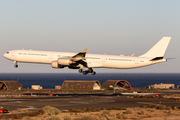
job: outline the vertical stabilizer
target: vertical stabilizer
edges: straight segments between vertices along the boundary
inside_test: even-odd
[[[160,41],[153,46],[149,51],[144,54],[138,57],[150,57],[148,58],[162,57],[164,56],[165,52],[170,41],[171,37],[163,37]]]

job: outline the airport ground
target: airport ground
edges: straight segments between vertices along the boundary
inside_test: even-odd
[[[47,106],[47,105],[56,107],[61,110],[65,109],[78,108],[89,108],[87,107],[96,108],[102,108],[119,107],[123,108],[132,107],[138,107],[140,106],[149,104],[154,105],[171,105],[180,106],[180,102],[179,101],[175,101],[171,99],[166,99],[162,97],[157,96],[156,98],[155,95],[167,95],[180,94],[180,90],[176,89],[177,90],[152,90],[144,91],[144,93],[141,89],[137,89],[141,91],[138,92],[129,91],[115,92],[115,93],[112,91],[108,93],[104,92],[95,92],[91,93],[87,92],[77,92],[73,93],[61,92],[63,91],[52,93],[55,91],[46,90],[39,92],[41,91],[33,91],[25,90],[21,92],[3,91],[0,92],[0,107],[2,107],[9,110],[9,111],[13,110],[24,109],[40,109],[45,106]],[[148,98],[144,97],[138,98],[129,98],[129,96],[154,96]]]
[[[1,98],[0,101],[0,106],[4,108],[4,109],[8,109],[9,111],[14,110],[21,110],[40,109],[45,106],[53,106],[61,110],[71,109],[80,108],[108,108],[115,107],[124,108],[135,107],[139,107],[143,105],[164,105],[169,106],[167,105],[174,106],[172,105],[179,106],[180,106],[180,102],[169,99],[159,98],[129,98],[126,96],[118,96],[120,97],[114,96],[88,96],[82,97],[84,96],[78,97],[70,96],[58,97],[54,97],[50,96],[52,97],[43,97],[17,98]]]
[[[26,90],[22,92],[17,91],[19,92],[6,91],[0,92],[0,106],[1,108],[9,110],[10,113],[13,113],[13,111],[23,111],[40,110],[45,106],[52,106],[58,108],[58,109],[63,111],[71,109],[96,108],[96,109],[103,108],[105,109],[110,108],[130,108],[134,110],[140,112],[139,110],[145,109],[139,107],[150,105],[155,106],[159,106],[163,105],[168,106],[176,106],[179,110],[180,102],[179,100],[180,96],[179,97],[180,90],[176,89],[177,90],[153,90],[144,92],[144,93],[139,89],[137,89],[141,91],[137,92],[130,91],[122,92],[115,92],[117,93],[111,92],[107,93],[103,92],[102,93],[98,92],[90,93],[65,93],[61,91],[61,93],[56,92],[54,93],[50,93],[53,91],[46,90],[43,92],[35,91],[37,92],[31,91],[27,92]],[[169,98],[167,97],[160,97],[163,96],[170,96]],[[143,97],[136,97],[138,96],[145,96]],[[175,113],[178,115],[179,111]],[[159,96],[154,96],[156,95],[161,95]],[[178,98],[176,99],[171,99],[173,98]],[[62,115],[64,114],[66,113],[62,113]],[[158,115],[155,116],[158,117]]]

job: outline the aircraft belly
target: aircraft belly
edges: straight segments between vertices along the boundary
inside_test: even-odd
[[[126,62],[110,62],[105,65],[110,68],[114,68],[127,69],[133,67],[135,67],[134,64]]]
[[[92,60],[87,60],[87,66],[93,68],[100,68],[104,66],[100,61]]]
[[[40,58],[36,57],[22,56],[17,56],[19,57],[15,57],[17,58],[13,60],[15,61],[22,62],[35,63],[40,63],[49,64],[53,61],[51,61],[47,58],[45,58],[41,57],[43,58],[39,57]]]
[[[106,62],[106,66],[103,67],[111,68],[124,69],[135,68],[145,66],[150,64],[144,63],[138,63],[138,64],[134,62],[131,62],[127,61],[129,62],[123,61],[124,62],[115,61],[113,62]]]
[[[103,65],[99,63],[90,62],[89,64],[88,62],[88,67],[95,68],[103,67]]]

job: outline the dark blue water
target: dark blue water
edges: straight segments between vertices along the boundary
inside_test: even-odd
[[[66,80],[98,80],[101,84],[101,85],[107,80],[113,79],[116,80],[126,80],[130,83],[132,87],[137,87],[141,88],[149,86],[148,85],[164,83],[171,83],[176,85],[174,86],[180,85],[180,73],[99,73],[93,76],[94,75],[87,74],[89,75],[84,75],[77,73],[1,73],[0,76],[0,81],[7,80],[15,80],[19,82],[23,85],[23,88],[31,88],[31,85],[40,85],[44,87],[42,88],[55,88],[55,85],[62,85],[63,81]]]

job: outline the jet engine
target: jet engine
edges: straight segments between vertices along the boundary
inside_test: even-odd
[[[53,69],[54,68],[64,68],[64,66],[57,63],[59,62],[56,61],[52,61],[51,65]]]
[[[72,62],[70,59],[70,58],[59,58],[58,60],[58,64],[59,64],[63,66],[68,66],[73,63]]]

